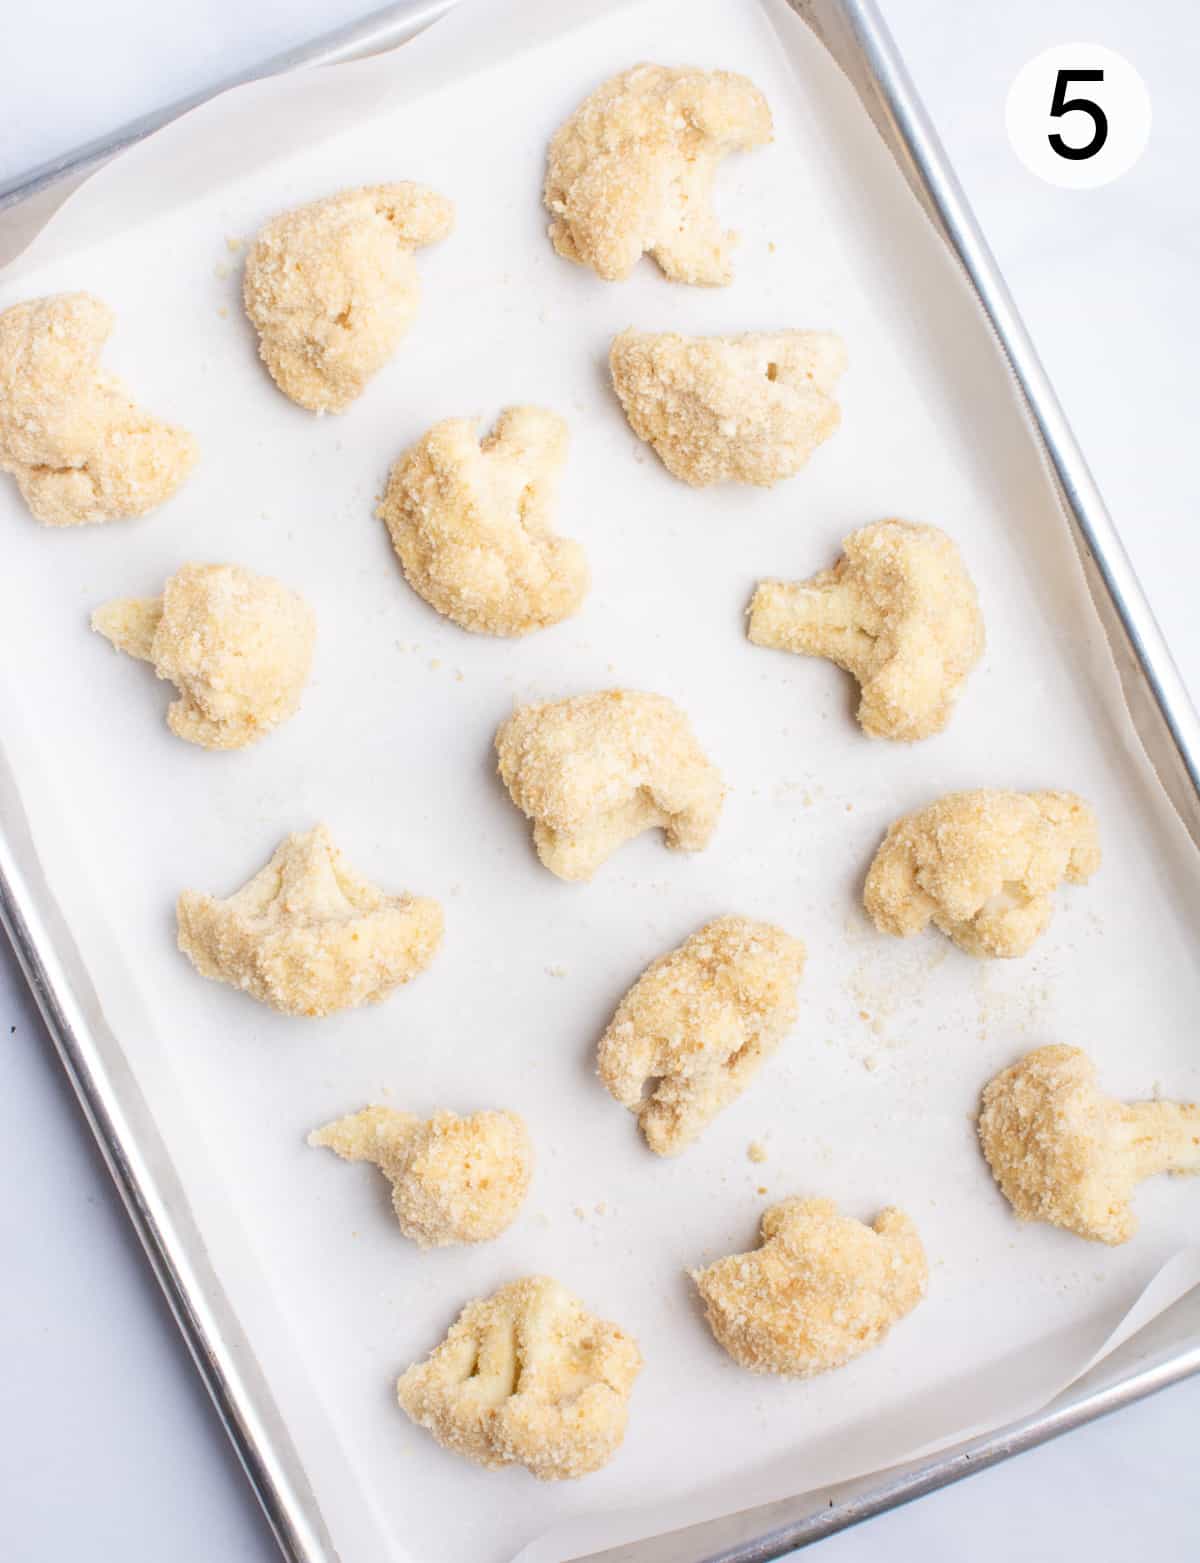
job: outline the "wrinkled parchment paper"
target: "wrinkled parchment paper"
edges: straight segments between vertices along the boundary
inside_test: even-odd
[[[1043,1405],[1126,1329],[1196,1282],[1197,1188],[1162,1178],[1139,1194],[1140,1233],[1119,1251],[1014,1222],[977,1151],[972,1116],[985,1079],[1029,1047],[1055,1039],[1086,1045],[1115,1095],[1199,1095],[1196,859],[1134,740],[1062,520],[984,327],[835,66],[777,0],[646,0],[618,5],[474,2],[393,55],[241,89],[161,133],[84,186],[0,282],[0,307],[35,293],[86,286],[109,300],[120,320],[105,359],[148,405],[196,431],[201,465],[170,507],[147,520],[59,535],[36,527],[4,481],[2,728],[52,880],[109,1015],[182,1170],[214,1260],[284,1413],[344,1562],[543,1563],[835,1482],[959,1440]],[[594,84],[639,58],[743,69],[770,97],[777,141],[723,170],[719,207],[743,235],[733,287],[678,289],[644,263],[629,283],[609,287],[551,253],[538,196],[547,136]],[[495,413],[518,400],[557,408],[573,431],[559,524],[588,548],[595,586],[578,619],[516,644],[469,637],[437,617],[407,590],[372,507],[391,461],[437,417]],[[586,1483],[541,1488],[519,1470],[486,1474],[443,1454],[393,1407],[395,1373],[435,1344],[464,1300],[530,1271],[549,1271],[638,1337],[646,1357],[622,1454]],[[990,647],[947,734],[911,749],[868,742],[852,722],[852,687],[833,667],[749,646],[742,615],[756,579],[822,569],[848,529],[892,514],[944,524],[957,538],[982,591]],[[276,210],[346,185],[395,177],[425,180],[457,201],[456,234],[421,255],[423,310],[393,363],[345,418],[316,420],[285,402],[264,376],[238,302],[241,243]],[[287,1020],[196,976],[174,949],[172,903],[184,886],[229,893],[266,859],[281,834],[319,820],[380,884],[439,896],[447,912],[447,944],[430,972],[381,1008],[311,1024]],[[682,1159],[657,1162],[593,1077],[594,1040],[644,964],[709,917],[734,910],[779,921],[809,942],[799,1025],[749,1090]],[[710,851],[680,859],[649,837],[627,847],[586,887],[553,881],[494,776],[490,737],[513,703],[621,683],[678,699],[732,786]],[[769,493],[684,489],[633,438],[605,381],[607,344],[626,325],[693,331],[835,326],[850,346],[842,429],[799,478]],[[1107,857],[1091,886],[1063,891],[1052,929],[1026,961],[982,965],[932,935],[904,944],[876,937],[858,909],[862,874],[888,820],[949,788],[980,784],[1077,788],[1097,805]],[[894,1201],[918,1221],[932,1261],[930,1297],[878,1351],[831,1377],[796,1386],[746,1376],[713,1346],[683,1270],[754,1242],[762,1208],[789,1193],[826,1193],[863,1218]],[[317,672],[299,717],[255,750],[220,756],[184,746],[161,723],[169,690],[87,631],[90,609],[113,595],[152,593],[186,559],[233,560],[298,586],[319,615]],[[524,1217],[504,1239],[476,1250],[418,1254],[396,1232],[382,1178],[304,1147],[308,1128],[373,1099],[415,1110],[511,1105],[529,1119],[540,1164]]]

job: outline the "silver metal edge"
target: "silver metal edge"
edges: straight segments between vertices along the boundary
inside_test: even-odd
[[[115,1080],[98,1038],[108,1029],[82,959],[44,879],[11,770],[0,747],[0,921],[131,1222],[186,1345],[287,1563],[339,1563],[339,1556],[286,1427],[242,1329],[212,1267],[184,1191],[133,1077]],[[356,21],[138,119],[0,186],[0,212],[34,204],[46,213],[105,162],[193,108],[231,88],[289,70],[332,64],[395,46],[416,35],[450,9],[456,0],[399,0]]]
[[[0,184],[0,215],[7,209],[52,196],[56,188],[68,182],[73,186],[111,159],[189,111],[235,87],[289,71],[333,64],[396,46],[430,25],[449,10],[456,0],[396,0],[392,4],[277,55],[128,122],[95,139],[67,151]]]
[[[335,1563],[338,1559],[285,1426],[211,1263],[180,1182],[133,1077],[117,1078],[105,1055],[117,1049],[69,929],[59,914],[37,861],[11,769],[0,752],[0,925],[8,936],[62,1064],[185,1342],[285,1557],[295,1563]]]
[[[990,250],[874,0],[787,0],[787,4],[812,30],[848,78],[926,215],[961,267],[1015,379],[1031,425],[1080,556],[1090,593],[1108,638],[1134,725],[1167,795],[1196,846],[1200,846],[1200,721],[1104,502]],[[1199,1333],[1186,1344],[1102,1386],[1069,1392],[1030,1417],[902,1470],[854,1484],[856,1495],[840,1502],[835,1496],[817,1511],[720,1552],[688,1553],[698,1563],[770,1563],[826,1536],[957,1481],[1200,1372]],[[623,1549],[623,1563],[635,1563],[635,1549]]]
[[[695,1559],[695,1563],[770,1563],[818,1540],[948,1486],[1132,1404],[1200,1372],[1200,1344],[1200,1340],[1181,1353],[1172,1349],[1142,1368],[1085,1393],[1065,1395],[1034,1415],[927,1460],[883,1475],[854,1496],[837,1501],[795,1523],[769,1532],[751,1544]]]
[[[771,1563],[830,1535],[936,1491],[1162,1390],[1200,1370],[1200,1338],[1183,1352],[1161,1343],[1172,1332],[1172,1313],[1186,1306],[1200,1319],[1194,1295],[1174,1305],[1039,1412],[928,1457],[825,1488],[599,1552],[578,1559],[576,1563]]]
[[[0,920],[94,1137],[188,1349],[285,1558],[292,1563],[338,1563],[338,1556],[286,1427],[239,1322],[212,1265],[185,1192],[131,1071],[111,1067],[109,1059],[121,1056],[69,929],[58,910],[38,860],[10,764],[0,749]]]
[[[787,4],[814,32],[851,83],[923,210],[965,275],[1012,374],[1078,551],[1089,589],[1110,646],[1133,723],[1167,795],[1195,844],[1200,847],[1200,721],[1104,502],[995,261],[874,0],[787,0]]]
[[[1200,845],[1200,723],[1090,472],[984,239],[874,0],[786,0],[791,8],[816,34],[851,82],[923,209],[965,272],[1014,375],[1077,545],[1143,742],[1190,835]],[[295,1563],[338,1563],[282,1423],[268,1432],[263,1425],[275,1409],[265,1383],[250,1389],[236,1360],[242,1336],[222,1295],[211,1297],[195,1275],[191,1254],[151,1169],[92,1036],[86,1010],[99,1008],[65,923],[50,939],[8,833],[18,798],[5,764],[0,770],[4,807],[0,832],[0,917],[70,1081],[184,1339],[285,1558]],[[866,1486],[856,1497],[694,1563],[770,1563],[809,1543],[958,1480],[1200,1372],[1200,1340],[1095,1390],[1068,1397],[1016,1424]],[[394,46],[439,18],[456,0],[403,0],[134,121],[0,185],[0,211],[45,197],[66,181],[76,184],[113,156],[224,90],[288,70],[331,63]],[[255,1392],[267,1395],[266,1418]]]

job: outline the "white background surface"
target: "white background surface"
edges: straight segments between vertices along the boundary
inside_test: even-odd
[[[1125,6],[1019,0],[998,13],[931,0],[888,0],[886,11],[1076,425],[1186,675],[1200,689],[1200,645],[1187,551],[1193,486],[1180,459],[1196,402],[1183,377],[1200,347],[1200,313],[1191,290],[1198,249],[1193,169],[1198,126],[1187,72],[1200,32],[1191,10],[1160,0],[1152,20]],[[42,1037],[16,986],[2,998],[11,1061],[1,1108],[4,1153],[0,1224],[9,1280],[0,1297],[0,1336],[11,1354],[0,1405],[0,1496],[4,1496],[5,1557],[58,1560],[86,1549],[98,1559],[267,1559],[274,1555],[147,1276]],[[1200,1550],[1200,1508],[1194,1496],[1195,1423],[1200,1390],[1187,1386],[1007,1467],[824,1545],[829,1560],[875,1556],[954,1558],[1125,1556],[1135,1541],[1172,1560]],[[0,63],[0,101],[6,105],[0,176],[202,81],[351,14],[354,7],[324,0],[242,16],[215,0],[187,14],[150,17],[129,1],[78,9],[78,29],[63,30],[63,11],[9,23],[7,62],[54,57],[53,79]],[[1011,154],[1003,135],[1003,97],[1019,64],[1047,44],[1081,36],[1125,51],[1150,84],[1156,124],[1144,162],[1115,186],[1096,192],[1068,193],[1039,188]]]

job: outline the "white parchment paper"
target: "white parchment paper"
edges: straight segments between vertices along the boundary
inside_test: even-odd
[[[776,0],[642,0],[615,6],[476,0],[394,55],[241,89],[164,132],[83,187],[0,284],[0,302],[80,286],[105,296],[120,319],[106,358],[147,404],[196,431],[203,459],[186,488],[159,516],[70,534],[38,529],[4,483],[0,715],[42,851],[109,1015],[183,1167],[209,1246],[286,1417],[345,1563],[550,1561],[851,1477],[1026,1414],[1081,1372],[1130,1312],[1142,1323],[1196,1279],[1195,1239],[1198,1189],[1161,1178],[1139,1194],[1139,1236],[1115,1252],[1014,1222],[976,1148],[972,1117],[984,1081],[1026,1048],[1055,1039],[1086,1045],[1114,1094],[1199,1095],[1196,858],[1136,745],[1071,546],[999,361],[970,301],[834,65]],[[639,58],[740,69],[760,83],[776,111],[776,143],[723,170],[720,210],[743,234],[735,284],[716,292],[673,287],[648,263],[613,287],[553,256],[538,198],[547,136],[594,84]],[[372,507],[391,461],[434,420],[522,401],[556,407],[573,430],[559,524],[588,547],[595,586],[577,620],[516,644],[466,636],[407,590]],[[541,1488],[519,1470],[483,1473],[440,1451],[393,1407],[394,1374],[433,1346],[464,1301],[529,1271],[549,1271],[638,1337],[646,1357],[622,1454],[586,1483]],[[742,614],[757,578],[806,575],[832,562],[845,531],[888,514],[935,521],[956,535],[982,591],[990,646],[947,735],[911,748],[868,742],[852,722],[852,687],[833,667],[750,647]],[[423,311],[393,363],[345,418],[316,420],[285,402],[264,376],[239,305],[239,241],[284,206],[387,177],[425,180],[458,202],[455,235],[421,256]],[[432,970],[381,1008],[311,1024],[289,1020],[196,976],[174,949],[172,903],[184,886],[229,893],[265,860],[283,832],[321,820],[372,878],[443,900],[447,942]],[[779,921],[809,943],[799,1025],[747,1093],[678,1161],[656,1161],[592,1076],[594,1044],[616,1001],[649,960],[711,916],[734,910]],[[586,887],[552,880],[494,775],[490,737],[514,702],[618,684],[659,690],[681,703],[732,787],[711,849],[683,859],[647,837],[626,848]],[[607,344],[625,325],[694,331],[833,326],[849,343],[843,427],[799,478],[769,493],[686,490],[630,434],[606,381]],[[790,1193],[828,1193],[859,1217],[901,1203],[918,1222],[932,1261],[930,1297],[878,1351],[828,1378],[792,1386],[744,1375],[711,1342],[683,1270],[753,1242],[763,1206]],[[858,907],[862,874],[888,820],[948,789],[975,785],[1075,787],[1097,805],[1107,856],[1091,886],[1063,891],[1053,927],[1026,961],[983,965],[933,936],[902,944],[875,936]],[[298,586],[319,614],[317,673],[298,717],[252,752],[211,755],[178,742],[161,722],[170,691],[87,631],[90,609],[113,595],[152,592],[185,560],[233,560]],[[525,1215],[504,1239],[476,1250],[418,1254],[396,1232],[382,1178],[304,1147],[308,1128],[373,1099],[420,1111],[508,1104],[528,1117],[540,1162]]]

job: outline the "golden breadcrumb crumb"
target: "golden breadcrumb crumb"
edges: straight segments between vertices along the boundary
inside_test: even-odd
[[[764,1164],[768,1159],[768,1150],[761,1141],[756,1140],[749,1143],[747,1150],[747,1159],[754,1164]]]
[[[900,1209],[886,1208],[870,1226],[839,1214],[833,1200],[791,1198],[767,1209],[761,1221],[762,1246],[754,1252],[732,1255],[693,1273],[714,1336],[736,1362],[753,1372],[805,1378],[837,1368],[880,1343],[892,1326],[924,1298],[928,1277],[926,1256],[914,1224]]]
[[[588,1313],[574,1296],[553,1279],[535,1276],[522,1279],[466,1306],[446,1337],[425,1362],[411,1366],[397,1381],[400,1408],[444,1447],[487,1468],[519,1463],[541,1481],[581,1477],[604,1466],[622,1444],[630,1394],[642,1363],[636,1342],[617,1327]]]
[[[532,1172],[532,1144],[523,1118],[510,1111],[480,1111],[461,1118],[451,1111],[438,1111],[428,1120],[383,1106],[373,1106],[330,1123],[308,1135],[308,1144],[331,1149],[346,1160],[371,1162],[391,1180],[394,1211],[403,1233],[423,1248],[478,1243],[497,1237],[512,1224],[528,1191]]]
[[[451,419],[438,423],[394,465],[378,516],[385,521],[408,582],[431,606],[466,630],[515,637],[559,622],[577,612],[590,583],[583,547],[552,530],[555,484],[567,456],[567,424],[552,412],[525,405],[506,410],[481,444],[470,419]]]
[[[738,1097],[793,1024],[797,1013],[796,990],[805,964],[804,944],[773,925],[729,915],[706,924],[679,947],[654,961],[623,998],[599,1044],[598,1073],[609,1092],[636,1116],[648,1146],[659,1155],[674,1155],[686,1148],[724,1107]]]
[[[840,410],[833,393],[847,361],[842,339],[830,332],[792,330],[725,337],[686,337],[673,333],[652,334],[628,329],[615,338],[609,355],[613,383],[634,433],[651,445],[672,475],[696,487],[728,480],[767,487],[795,475],[840,423]]]
[[[833,567],[801,583],[767,581],[759,585],[750,606],[749,637],[755,644],[830,659],[856,677],[863,690],[857,718],[867,734],[905,741],[919,740],[944,730],[964,681],[984,653],[985,635],[976,589],[951,538],[935,527],[890,519],[858,530],[843,540],[844,554]]]
[[[334,844],[325,825],[285,837],[271,859],[240,891],[223,901],[195,891],[183,891],[177,905],[179,947],[204,977],[228,983],[285,1014],[316,1017],[378,1001],[429,966],[441,942],[444,918],[438,902],[405,894],[390,897],[355,872]]]
[[[243,287],[245,310],[259,334],[260,356],[280,390],[299,405],[317,413],[345,411],[392,355],[416,313],[421,292],[413,250],[444,238],[453,227],[454,209],[450,201],[418,183],[398,182],[347,190],[277,216],[260,231],[247,256]]]
[[[586,881],[623,842],[650,828],[662,828],[668,848],[691,852],[706,847],[715,828],[726,791],[719,772],[702,751],[684,714],[669,700],[659,695],[619,689],[520,707],[498,730],[495,741],[501,777],[515,804],[534,822],[534,842],[542,863],[560,878]]]
[[[1061,1045],[1039,1047],[995,1077],[983,1091],[978,1134],[997,1183],[1021,1220],[1048,1222],[1089,1239],[1117,1246],[1132,1236],[1138,1223],[1128,1204],[1139,1182],[1162,1172],[1200,1173],[1200,1105],[1153,1100],[1127,1104],[1102,1095],[1096,1084],[1094,1064],[1081,1049]]]
[[[169,707],[167,721],[172,732],[188,741],[213,749],[242,748],[267,735],[296,712],[312,665],[316,618],[302,597],[276,581],[236,566],[187,564],[167,580],[159,599],[118,599],[99,608],[92,616],[92,628],[106,637],[118,650],[152,663],[157,677],[175,683],[180,695]]]
[[[880,931],[904,938],[923,930],[930,921],[970,955],[1007,958],[1025,955],[1049,923],[1053,912],[1053,892],[1060,882],[1085,883],[1101,861],[1096,818],[1089,805],[1073,793],[1049,791],[1022,793],[982,789],[951,794],[891,824],[870,868],[864,890],[864,907]]]
[[[616,76],[592,93],[554,136],[549,149],[543,201],[553,218],[548,231],[556,252],[611,281],[627,278],[643,253],[649,253],[672,281],[719,286],[732,280],[731,253],[737,234],[722,230],[713,209],[712,196],[716,166],[728,152],[763,145],[772,139],[771,113],[763,96],[747,78],[732,73],[641,64]]]
[[[33,516],[46,525],[69,526],[143,516],[172,496],[196,462],[197,446],[189,432],[150,416],[134,403],[119,379],[100,368],[100,354],[114,326],[113,312],[99,299],[83,292],[26,301],[0,313],[0,470],[12,473]]]

